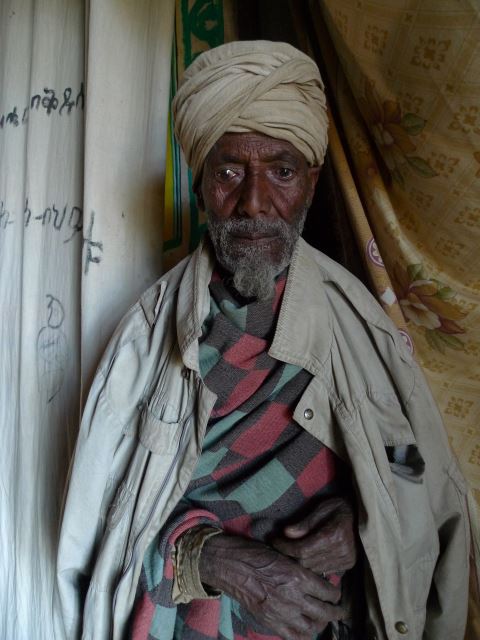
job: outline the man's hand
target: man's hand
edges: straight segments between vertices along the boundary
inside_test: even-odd
[[[207,540],[202,550],[199,569],[202,582],[231,596],[250,612],[258,622],[285,640],[309,640],[324,629],[330,621],[342,619],[345,615],[342,609],[334,604],[340,599],[340,591],[325,580],[302,566],[297,562],[258,542],[239,537],[220,534]]]
[[[303,567],[312,571],[319,575],[335,573],[339,574],[353,567],[356,561],[356,544],[354,530],[354,519],[351,506],[344,500],[340,498],[332,498],[326,500],[319,505],[306,517],[302,521],[284,528],[284,537],[278,538],[272,543],[273,548],[285,555],[296,559]]]

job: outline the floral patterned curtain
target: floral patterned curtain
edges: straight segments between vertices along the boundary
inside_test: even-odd
[[[381,3],[363,0],[309,0],[309,8],[333,96],[333,109],[343,141],[332,126],[330,144],[341,186],[349,206],[352,221],[374,288],[387,313],[393,318],[423,368],[444,418],[449,438],[477,503],[480,499],[480,357],[480,36],[480,9],[472,2],[447,0],[437,3],[429,1]],[[468,638],[480,638],[477,583],[472,579],[472,605]],[[472,496],[470,502],[478,562],[478,518]]]

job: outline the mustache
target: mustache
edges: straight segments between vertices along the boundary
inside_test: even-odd
[[[285,228],[286,224],[281,218],[276,218],[273,220],[268,220],[264,218],[230,218],[223,223],[226,231],[237,231],[241,233],[264,233],[268,231],[279,231]]]
[[[221,221],[213,217],[212,221],[214,226],[221,225],[222,229],[225,233],[237,233],[256,234],[267,233],[273,235],[281,235],[290,227],[282,218],[268,219],[258,217],[254,218],[231,218]]]

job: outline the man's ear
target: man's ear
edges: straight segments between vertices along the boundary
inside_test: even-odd
[[[205,206],[202,192],[201,191],[201,185],[199,184],[194,190],[194,195],[195,193],[197,207],[202,211],[205,211]]]
[[[309,176],[311,184],[312,194],[312,198],[318,180],[321,169],[321,167],[315,166],[308,168]]]
[[[307,198],[306,202],[308,207],[310,207],[314,197],[315,192],[315,188],[318,180],[321,168],[317,166],[313,166],[308,168],[308,178],[309,186]]]

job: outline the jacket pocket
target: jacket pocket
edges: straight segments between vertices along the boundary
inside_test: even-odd
[[[170,455],[175,453],[178,447],[183,425],[189,412],[192,399],[194,395],[192,391],[192,381],[189,370],[184,367],[178,347],[175,343],[168,351],[159,368],[154,386],[150,393],[150,399],[143,409],[140,422],[139,435],[140,442],[153,453],[159,455]]]
[[[418,481],[423,473],[423,467],[417,457],[418,452],[414,435],[410,425],[402,410],[397,398],[394,394],[370,392],[357,407],[358,418],[359,422],[356,429],[358,438],[364,441],[364,450],[367,457],[373,462],[370,467],[376,478],[377,484],[385,489],[390,503],[399,522],[399,511],[396,487],[396,476],[413,477]],[[415,459],[415,469],[409,469],[409,465]]]
[[[370,411],[380,434],[385,447],[395,447],[416,444],[416,440],[409,422],[402,410],[400,403],[396,395],[392,393],[371,392],[367,395],[370,402]]]
[[[192,392],[192,379],[191,372],[183,364],[178,346],[174,343],[168,350],[159,367],[154,384],[147,395],[149,399],[144,422],[148,422],[169,425],[176,425],[182,422],[187,412]],[[145,430],[149,433],[151,429],[147,426]]]
[[[107,528],[111,530],[115,528],[123,517],[130,504],[133,494],[131,490],[128,486],[125,481],[122,481],[118,488],[114,499],[110,506],[107,517]]]
[[[385,446],[385,449],[392,473],[402,478],[411,482],[419,483],[423,482],[423,477],[425,469],[425,463],[416,445],[411,444],[406,445],[390,446]]]
[[[145,408],[143,412],[139,432],[139,439],[143,446],[155,454],[160,455],[174,455],[178,447],[181,434],[180,423],[180,416],[177,411],[163,413],[166,419],[160,418],[153,414],[149,408]],[[171,420],[174,416],[178,420]]]

